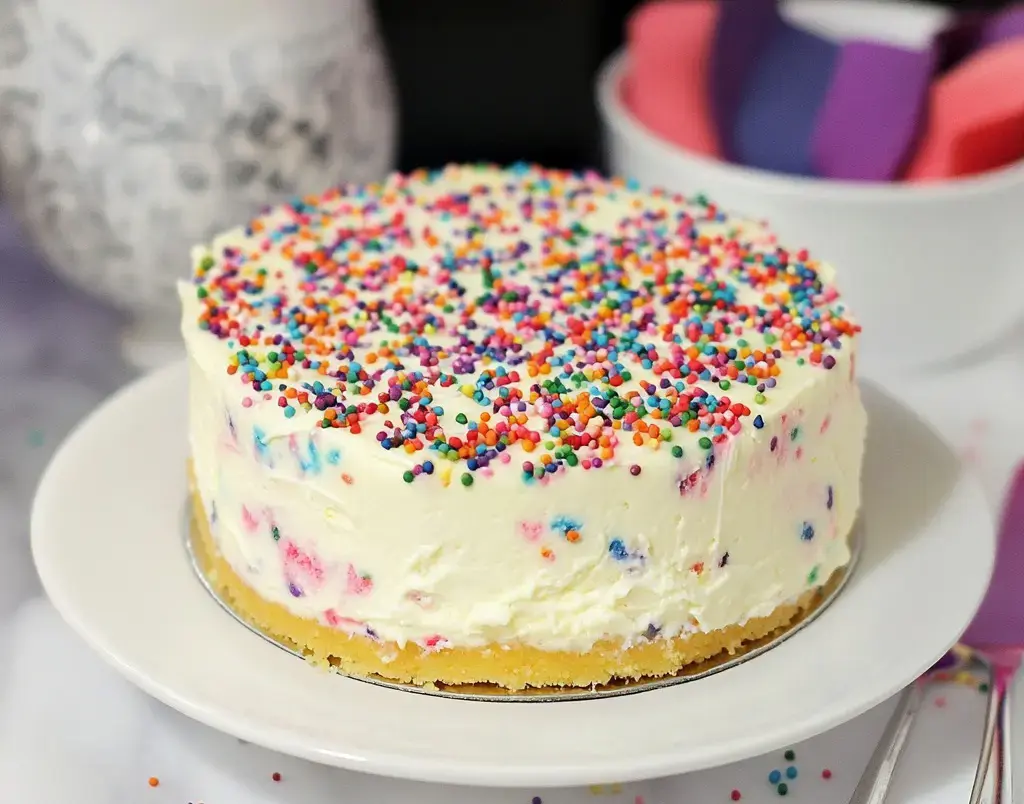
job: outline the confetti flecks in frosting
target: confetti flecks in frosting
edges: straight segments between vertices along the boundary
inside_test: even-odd
[[[373,582],[370,575],[358,572],[354,565],[349,564],[347,569],[346,582],[346,593],[350,595],[363,596],[372,592],[373,586]]]
[[[628,572],[636,571],[646,560],[647,556],[642,548],[627,546],[626,542],[622,538],[616,537],[609,540],[607,551],[609,556],[613,561],[627,564],[626,568]]]
[[[502,172],[490,166],[459,166],[392,176],[379,185],[341,187],[270,210],[249,223],[240,242],[212,247],[197,263],[193,280],[199,307],[198,325],[233,350],[225,371],[238,379],[242,405],[275,405],[286,419],[301,417],[317,428],[370,432],[381,449],[410,456],[397,473],[410,484],[432,477],[438,463],[456,464],[456,473],[437,472],[442,485],[471,485],[512,463],[525,483],[546,482],[560,473],[621,467],[639,479],[648,456],[684,436],[707,452],[749,427],[764,428],[773,390],[786,380],[789,365],[833,369],[846,339],[857,331],[829,277],[805,252],[787,252],[762,227],[731,219],[707,201],[662,193],[642,194],[622,181],[519,165]],[[307,474],[337,463],[341,454],[320,455],[312,441],[294,454]],[[254,450],[265,463],[271,460],[264,433],[255,433]]]
[[[566,541],[573,543],[577,542],[581,539],[582,523],[573,518],[565,516],[559,516],[552,520],[551,525],[552,530],[562,535]]]

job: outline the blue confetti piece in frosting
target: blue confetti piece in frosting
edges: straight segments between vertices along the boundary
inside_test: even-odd
[[[551,524],[551,528],[564,534],[574,530],[577,531],[581,529],[582,525],[581,523],[567,516],[559,516],[552,520]]]
[[[630,554],[622,539],[616,538],[610,541],[608,549],[613,559],[620,561],[624,561],[630,559]]]
[[[305,474],[319,474],[322,468],[322,465],[319,451],[314,441],[310,438],[307,442],[307,448],[304,456],[297,443],[293,444],[293,451],[299,463],[301,471]]]
[[[272,465],[272,458],[269,445],[266,434],[260,427],[254,425],[253,432],[253,439],[258,459],[268,466]]]

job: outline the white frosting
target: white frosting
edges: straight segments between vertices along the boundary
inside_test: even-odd
[[[196,324],[212,305],[228,310],[243,332],[288,333],[259,302],[278,292],[293,304],[310,293],[365,330],[368,318],[351,305],[380,299],[399,330],[403,322],[457,356],[458,333],[475,336],[438,302],[433,325],[408,300],[430,300],[454,276],[471,300],[486,292],[480,269],[397,271],[384,282],[302,284],[305,274],[291,266],[299,252],[346,229],[367,230],[385,214],[365,203],[372,196],[389,215],[400,208],[409,237],[382,235],[386,248],[371,255],[349,243],[334,253],[346,266],[395,256],[433,267],[442,247],[422,233],[427,226],[440,244],[467,242],[465,211],[427,211],[425,203],[484,184],[491,192],[468,202],[475,214],[505,215],[484,236],[470,237],[470,253],[487,248],[506,287],[527,286],[552,327],[573,329],[568,315],[587,316],[603,305],[579,306],[587,283],[563,284],[551,295],[551,256],[570,249],[549,239],[546,260],[541,242],[548,221],[525,220],[520,204],[527,195],[557,200],[564,226],[581,221],[591,233],[630,233],[634,255],[623,259],[632,287],[655,276],[654,262],[692,274],[715,259],[738,304],[764,304],[765,294],[781,292],[795,271],[812,271],[803,260],[766,283],[742,281],[734,249],[737,230],[752,252],[774,254],[771,238],[760,225],[723,219],[714,209],[558,174],[451,168],[439,177],[394,178],[360,196],[330,195],[318,203],[316,242],[280,235],[296,210],[270,212],[257,226],[230,232],[196,253],[197,285],[182,283],[183,331],[189,356],[190,443],[196,480],[223,557],[256,592],[296,614],[399,645],[413,642],[431,649],[499,643],[582,651],[607,638],[621,643],[722,627],[764,615],[822,582],[850,559],[847,537],[857,514],[865,418],[853,372],[854,338],[841,333],[819,353],[835,361],[830,371],[810,360],[811,348],[781,354],[774,387],[677,380],[749,407],[750,415],[720,417],[725,436],[709,451],[698,443],[711,433],[662,423],[672,441],[631,440],[637,431],[613,430],[597,415],[585,426],[576,418],[565,431],[613,437],[600,469],[590,463],[600,448],[578,447],[574,467],[542,442],[529,454],[516,442],[474,472],[432,450],[383,449],[377,438],[386,419],[401,429],[399,406],[360,422],[361,432],[320,426],[325,413],[291,402],[293,417],[280,408],[278,384],[294,387],[331,380],[313,368],[290,367],[263,392],[226,370],[241,348],[236,335],[217,337]],[[495,411],[470,397],[481,370],[504,366],[528,399],[530,386],[559,373],[530,377],[525,363],[491,359],[447,385],[410,357],[405,368],[433,376],[430,408],[440,408],[446,438],[466,434],[454,417]],[[700,235],[723,237],[722,243],[660,258],[637,210],[687,211]],[[635,306],[643,343],[669,349],[664,333],[691,347],[685,321],[671,319],[672,297],[647,300],[657,319],[645,322]],[[255,308],[248,310],[217,285],[226,246],[250,256],[238,277],[266,270],[263,290],[237,294]],[[829,315],[838,322],[844,314],[827,270],[817,267],[825,283],[803,310],[827,336]],[[717,343],[762,351],[770,346],[744,313],[711,314],[732,327]],[[384,331],[341,337],[369,375],[387,364],[367,357],[385,341],[406,342],[410,336]],[[624,397],[670,375],[623,352],[617,359],[632,375],[615,390]],[[375,401],[397,369],[380,374],[368,395],[342,382],[343,405]],[[560,471],[526,481],[521,465],[547,453],[562,461]],[[515,332],[516,318],[477,309],[472,316],[481,328],[501,326]],[[537,431],[551,412],[527,400],[524,427]],[[590,390],[595,397],[608,388],[601,379],[583,380],[578,388],[566,380],[570,397]],[[539,350],[544,340],[531,329],[518,355]],[[427,460],[436,468],[405,483],[402,475]],[[584,204],[566,200],[579,187],[599,188]],[[563,194],[524,187],[540,175]],[[517,242],[535,245],[528,253],[501,254]],[[573,281],[598,272],[566,268]],[[441,356],[439,370],[452,371],[454,357]],[[249,345],[258,357],[278,347]],[[507,417],[493,413],[491,427]]]

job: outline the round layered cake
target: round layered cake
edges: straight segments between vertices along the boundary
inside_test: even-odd
[[[193,278],[180,286],[189,366],[190,465],[196,549],[210,584],[250,623],[315,660],[350,674],[418,684],[494,684],[510,689],[584,686],[667,675],[785,629],[820,599],[822,587],[847,565],[857,510],[866,419],[854,377],[857,332],[826,265],[779,246],[765,225],[729,216],[703,198],[642,191],[626,183],[535,167],[454,166],[390,177],[379,185],[342,187],[274,209],[194,252]]]

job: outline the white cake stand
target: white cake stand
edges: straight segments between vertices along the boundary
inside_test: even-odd
[[[991,513],[975,481],[965,474],[950,449],[910,410],[870,384],[863,387],[870,425],[864,480],[864,548],[860,564],[843,593],[814,623],[758,658],[700,680],[622,697],[554,703],[487,703],[413,694],[319,672],[255,635],[222,611],[195,577],[182,543],[181,520],[186,497],[185,369],[175,364],[126,388],[84,422],[59,451],[41,481],[32,516],[32,548],[43,585],[62,616],[109,663],[148,693],[195,719],[253,743],[318,762],[393,777],[483,786],[534,787],[626,782],[716,766],[784,747],[839,725],[883,701],[921,674],[958,639],[981,600],[993,565],[995,538]]]

